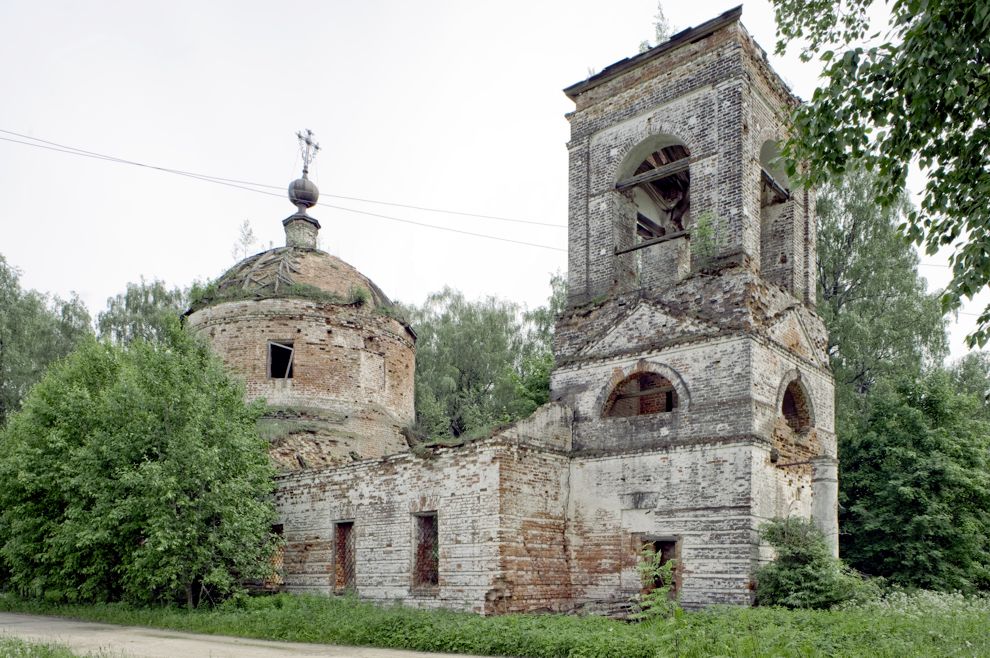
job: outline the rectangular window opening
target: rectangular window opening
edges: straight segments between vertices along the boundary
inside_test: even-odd
[[[439,552],[438,521],[436,512],[422,513],[415,516],[416,533],[415,544],[415,561],[413,577],[413,585],[419,587],[437,587],[439,580]]]
[[[678,547],[678,542],[675,540],[648,540],[644,542],[644,548],[648,548],[661,555],[660,564],[662,565],[674,560],[678,560],[674,567],[671,594],[673,595],[680,590],[680,569]],[[644,587],[644,592],[648,592],[660,587],[664,584],[658,577],[652,584]]]
[[[263,589],[275,591],[284,586],[284,562],[285,546],[284,542],[280,542],[270,558],[270,569],[262,584]],[[280,539],[284,538],[284,525],[281,523],[271,525],[271,533],[275,535]]]
[[[268,358],[269,366],[269,377],[276,379],[286,379],[293,378],[294,347],[292,341],[270,341]]]
[[[334,559],[335,571],[334,590],[340,592],[353,590],[356,585],[356,552],[354,526],[354,521],[342,521],[335,524],[334,533]]]

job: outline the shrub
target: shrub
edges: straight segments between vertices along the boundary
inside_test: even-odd
[[[631,619],[642,621],[670,618],[679,608],[676,597],[672,597],[676,560],[669,560],[662,563],[662,554],[647,544],[640,553],[640,559],[637,566],[644,592],[638,595],[634,600],[634,604],[637,609],[630,615]]]
[[[126,600],[137,603],[185,601],[191,607],[199,598],[223,596],[237,589],[241,580],[264,578],[270,568],[273,470],[255,424],[263,406],[245,406],[243,386],[231,378],[206,344],[188,335],[173,318],[160,342],[135,341],[123,346],[87,340],[67,359],[53,366],[27,397],[23,408],[0,434],[0,562],[9,573],[7,587],[23,596],[42,597],[54,602]]]
[[[865,582],[861,576],[832,555],[823,535],[808,519],[792,518],[771,520],[761,528],[761,537],[776,549],[777,557],[773,562],[762,567],[756,573],[756,600],[758,605],[776,605],[792,608],[826,609],[843,602],[867,600],[877,595],[876,584]]]

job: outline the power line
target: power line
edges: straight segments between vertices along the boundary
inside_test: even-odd
[[[0,137],[0,141],[5,141],[43,149],[118,163],[131,165],[183,176],[211,183],[275,197],[283,198],[284,194],[248,187],[254,183],[205,175],[147,164],[67,146],[34,138],[26,137],[44,143],[38,144],[4,137]],[[565,249],[553,246],[448,227],[330,204],[318,201],[317,205],[337,210],[375,217],[387,220],[470,236],[556,251],[565,252]],[[262,185],[268,188],[281,190],[281,187]],[[21,135],[0,129],[4,133]]]
[[[244,185],[275,190],[284,190],[286,186],[278,186],[202,174],[176,169],[152,165],[82,149],[26,135],[12,131],[0,129],[0,132],[54,147],[50,149],[65,153],[83,155],[89,157],[153,169],[159,171],[206,180]],[[327,193],[321,193],[322,196],[346,200],[446,214],[555,228],[567,228],[560,224],[477,213],[459,211],[385,201]],[[5,138],[0,138],[4,141],[43,148],[38,144]]]
[[[60,145],[47,146],[4,137],[0,137],[0,141],[6,141],[49,150],[125,164],[129,164],[188,177],[207,182],[284,199],[284,194],[248,187],[249,183],[242,181],[233,183],[234,179],[224,179],[129,161],[111,156],[64,147]],[[515,244],[563,252],[565,249],[548,245],[479,233],[402,218],[319,202],[316,205],[342,211],[354,213],[412,225]],[[0,128],[0,132],[10,133]]]

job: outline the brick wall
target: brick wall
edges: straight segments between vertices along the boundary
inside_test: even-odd
[[[248,399],[264,398],[272,408],[263,424],[273,438],[272,453],[282,469],[304,468],[350,461],[355,457],[373,457],[406,450],[406,442],[399,431],[413,420],[414,341],[402,323],[367,306],[324,303],[298,298],[275,298],[222,302],[194,312],[188,318],[188,326],[207,338],[230,369],[245,380]],[[292,379],[269,377],[269,341],[291,343],[294,350]]]
[[[566,451],[571,417],[565,408],[552,404],[538,411],[534,416],[493,437],[457,447],[437,447],[360,462],[348,466],[279,476],[276,503],[286,540],[284,580],[288,591],[333,591],[334,560],[333,529],[336,521],[353,521],[356,544],[356,589],[360,597],[385,602],[399,600],[412,606],[456,608],[484,613],[566,608],[570,599],[564,534],[568,471]],[[415,551],[415,514],[436,511],[439,541],[439,585],[432,590],[414,586],[412,575]]]
[[[573,94],[577,110],[570,115],[569,306],[557,325],[550,405],[488,438],[456,447],[433,447],[400,454],[375,432],[389,423],[366,415],[369,408],[389,419],[411,417],[411,392],[390,392],[389,384],[412,370],[412,346],[399,324],[339,306],[330,309],[280,308],[276,322],[257,306],[213,310],[218,321],[199,320],[200,331],[238,327],[239,317],[256,315],[231,337],[210,336],[240,361],[261,336],[300,325],[303,342],[328,370],[317,385],[291,382],[291,391],[270,391],[272,384],[248,373],[256,396],[263,390],[317,406],[328,416],[343,414],[355,441],[369,442],[353,464],[281,475],[276,500],[287,538],[285,583],[290,590],[333,591],[335,522],[352,522],[357,549],[357,593],[364,598],[428,607],[450,607],[486,613],[573,609],[621,614],[641,587],[635,565],[644,542],[665,542],[675,550],[680,601],[687,607],[752,601],[752,571],[771,554],[758,538],[759,524],[774,516],[813,515],[825,528],[835,521],[835,488],[814,465],[835,456],[833,393],[824,326],[814,311],[814,195],[803,191],[769,210],[761,201],[761,148],[782,137],[794,99],[738,22],[726,20],[716,29],[588,83]],[[686,147],[690,158],[690,208],[683,221],[689,233],[705,215],[715,230],[715,254],[700,258],[689,235],[656,243],[628,256],[615,251],[636,244],[634,198],[614,188],[651,150],[674,143]],[[673,386],[677,408],[647,415],[605,417],[605,407],[616,386],[649,372]],[[416,514],[437,513],[439,581],[432,589],[414,585]],[[366,416],[343,410],[361,399]]]
[[[568,90],[577,107],[570,116],[569,307],[557,325],[551,399],[574,409],[568,528],[574,604],[607,611],[620,607],[640,588],[635,571],[636,554],[645,539],[678,541],[682,601],[690,606],[719,602],[749,603],[751,572],[769,554],[758,539],[758,525],[770,517],[812,513],[814,459],[835,455],[833,383],[829,370],[824,325],[814,312],[815,241],[813,192],[798,190],[772,206],[764,202],[761,150],[786,138],[788,115],[798,102],[766,62],[766,56],[737,21],[727,19],[708,31],[607,69],[613,72]],[[684,145],[690,157],[690,212],[683,217],[688,236],[621,253],[637,244],[633,195],[615,188],[649,152],[669,142]],[[615,418],[603,414],[610,392],[631,374],[653,371],[673,383],[679,406],[671,412]],[[790,385],[798,392],[809,423],[796,429],[785,420],[783,398]],[[713,229],[714,254],[702,258],[699,224],[703,216]]]
[[[576,458],[571,465],[571,498],[569,514],[573,520],[571,547],[574,603],[610,613],[628,607],[629,599],[642,588],[636,568],[639,553],[645,540],[664,539],[678,541],[681,604],[690,608],[717,603],[751,603],[750,576],[755,564],[756,548],[751,493],[752,441],[730,445],[708,444],[678,445],[626,454]]]

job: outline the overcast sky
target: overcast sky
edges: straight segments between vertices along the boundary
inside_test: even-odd
[[[310,211],[322,223],[321,246],[357,267],[394,299],[415,303],[447,284],[473,297],[493,295],[535,307],[546,300],[550,274],[566,268],[567,112],[574,108],[561,89],[635,52],[641,41],[652,37],[656,0],[438,1],[289,2],[174,0],[165,2],[4,0],[0,5],[0,131],[0,138],[26,141],[11,132],[150,165],[271,186],[264,194],[154,170],[0,141],[0,254],[21,271],[23,286],[65,297],[75,290],[96,315],[111,297],[142,276],[180,286],[216,277],[233,264],[232,248],[243,220],[249,220],[258,239],[257,250],[285,244],[281,220],[294,211],[283,190],[301,168],[294,132],[312,128],[323,148],[311,172],[325,204]],[[738,4],[738,0],[664,3],[676,31],[700,23]],[[774,22],[768,1],[745,1],[742,22],[767,51],[774,50]],[[799,63],[796,52],[770,60],[799,96],[809,97],[816,83],[817,67]],[[470,236],[347,211],[343,208],[535,244],[541,247]],[[555,225],[546,226],[424,211],[372,201],[449,210]],[[963,353],[962,339],[976,318],[964,314],[953,330],[953,356]],[[925,266],[921,270],[935,288],[945,284],[948,269]]]

